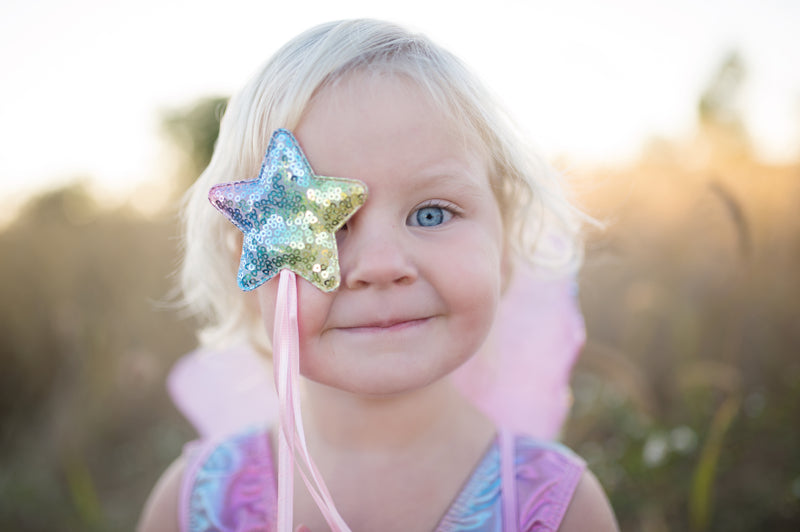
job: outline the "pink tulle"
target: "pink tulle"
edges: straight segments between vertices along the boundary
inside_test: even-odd
[[[529,269],[520,267],[507,291],[488,339],[479,353],[455,372],[452,376],[458,388],[498,425],[512,432],[543,439],[553,439],[558,436],[571,406],[570,378],[572,369],[585,342],[585,330],[583,317],[574,293],[574,281],[570,279],[543,280]]]
[[[277,396],[271,380],[272,364],[250,348],[239,345],[224,349],[198,349],[179,359],[168,376],[167,387],[175,405],[192,424],[204,440],[233,434],[248,426],[266,423],[277,420],[278,414]]]

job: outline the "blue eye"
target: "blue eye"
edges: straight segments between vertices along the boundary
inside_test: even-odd
[[[425,227],[434,227],[446,222],[452,217],[452,213],[443,207],[435,206],[426,206],[415,211],[410,218],[410,225]]]

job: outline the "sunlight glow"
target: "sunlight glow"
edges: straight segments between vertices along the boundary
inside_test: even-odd
[[[203,96],[231,94],[283,41],[321,21],[358,16],[384,17],[424,31],[468,62],[503,100],[545,155],[588,163],[613,163],[633,158],[649,136],[683,136],[694,129],[697,97],[726,52],[740,49],[748,69],[748,83],[742,103],[743,112],[761,155],[774,159],[796,158],[800,143],[800,32],[800,3],[781,1],[609,1],[572,0],[563,2],[502,0],[479,6],[468,3],[413,1],[390,5],[364,1],[282,3],[235,0],[226,3],[150,0],[114,3],[89,0],[27,2],[12,0],[0,6],[0,140],[5,149],[0,164],[2,186],[20,197],[75,177],[89,177],[106,190],[128,195],[145,182],[167,178],[166,149],[158,120],[166,109],[184,106]]]

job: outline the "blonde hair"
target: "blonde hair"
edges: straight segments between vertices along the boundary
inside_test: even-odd
[[[584,217],[572,204],[563,187],[561,177],[522,143],[520,135],[476,77],[454,56],[426,38],[392,24],[371,20],[353,20],[329,23],[310,29],[284,45],[229,103],[221,123],[219,136],[210,164],[187,193],[183,210],[185,255],[180,277],[186,306],[203,321],[199,339],[205,344],[220,344],[238,340],[269,349],[263,325],[251,297],[242,293],[236,284],[240,235],[238,230],[208,204],[207,192],[216,183],[256,178],[271,132],[280,127],[294,130],[315,94],[353,72],[364,71],[402,75],[417,83],[450,118],[485,147],[493,187],[502,215],[508,247],[537,267],[559,272],[577,270],[582,258],[580,227]]]

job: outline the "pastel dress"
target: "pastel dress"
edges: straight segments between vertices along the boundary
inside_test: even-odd
[[[558,435],[570,405],[569,376],[585,339],[583,322],[571,279],[542,280],[528,270],[519,270],[508,289],[486,347],[452,376],[456,386],[501,428],[495,443],[488,449],[437,526],[436,531],[557,530],[585,467],[584,462],[567,448],[551,441]],[[167,385],[177,406],[198,430],[202,439],[185,447],[187,469],[184,477],[180,511],[182,530],[194,532],[274,530],[276,506],[276,472],[266,427],[274,426],[278,415],[270,363],[247,347],[236,346],[223,350],[200,349],[182,358],[171,372]],[[513,518],[516,527],[503,526]]]
[[[519,531],[554,531],[558,529],[585,467],[584,461],[559,444],[542,442],[529,437],[512,437],[502,432],[484,455],[436,528],[436,532],[472,531],[477,532],[498,532],[512,529],[505,525],[504,506],[509,496],[513,498],[513,518]],[[223,439],[190,446],[186,450],[188,464],[181,491],[180,514],[181,531],[189,532],[240,532],[273,531],[276,520],[277,496],[276,475],[268,431],[264,428],[253,428]],[[510,442],[508,454],[513,457],[513,492],[505,492],[501,474],[505,441]]]

